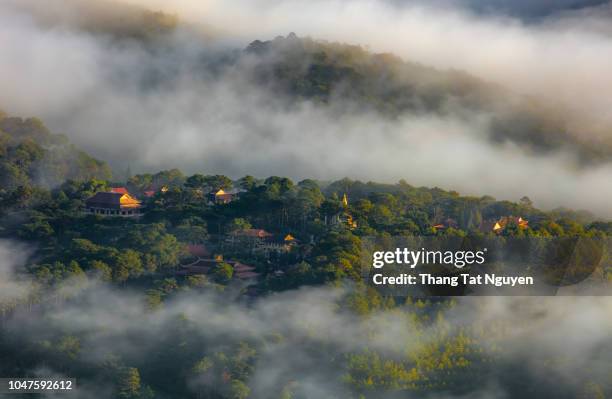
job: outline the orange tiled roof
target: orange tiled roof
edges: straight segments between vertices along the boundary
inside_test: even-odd
[[[110,192],[123,194],[128,194],[128,190],[124,187],[112,187]]]

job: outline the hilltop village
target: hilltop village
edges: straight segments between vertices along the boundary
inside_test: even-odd
[[[262,277],[255,267],[236,260],[225,258],[223,254],[232,254],[241,258],[252,257],[265,259],[269,262],[285,256],[303,261],[303,255],[297,255],[298,249],[303,248],[302,242],[289,232],[281,233],[272,233],[261,228],[254,228],[245,221],[236,221],[236,227],[228,230],[223,234],[211,234],[191,240],[185,247],[186,263],[181,263],[176,270],[176,276],[211,275],[221,266],[230,267],[228,273],[235,279],[249,281]],[[131,194],[125,186],[111,187],[106,191],[99,191],[85,200],[84,214],[107,218],[117,217],[126,218],[140,218],[146,215],[148,205],[155,201],[162,201],[171,189],[164,185],[156,189],[149,187],[136,196]],[[210,208],[224,206],[238,200],[248,190],[242,189],[215,188],[206,191],[200,188],[192,191],[203,205]],[[341,230],[345,228],[351,230],[357,228],[357,223],[351,216],[347,194],[343,194],[338,212],[324,216],[323,225],[330,229]],[[278,269],[273,271],[276,277],[284,275],[284,270]],[[314,236],[310,235],[307,240],[308,245],[314,244]]]
[[[285,177],[276,176],[260,179],[250,176],[234,179],[222,175],[184,174],[178,169],[113,178],[109,166],[78,149],[62,136],[53,134],[36,118],[10,117],[0,113],[1,166],[5,172],[0,187],[0,237],[20,240],[32,248],[25,272],[43,287],[54,287],[67,280],[92,277],[118,284],[144,286],[153,304],[178,290],[202,287],[223,287],[234,282],[249,285],[249,292],[266,292],[337,281],[346,278],[361,281],[360,264],[363,238],[410,237],[567,237],[609,235],[612,231],[612,223],[597,220],[590,213],[559,209],[547,212],[537,209],[527,196],[516,202],[498,200],[489,196],[465,196],[438,188],[415,187],[405,181],[389,184],[344,179],[328,182],[307,179],[297,182]]]
[[[321,199],[321,206],[326,205],[328,209],[302,222],[319,224],[319,233],[315,234],[299,226],[282,225],[269,231],[262,226],[252,225],[247,218],[234,218],[227,226],[216,232],[207,231],[200,236],[192,236],[185,244],[183,257],[173,273],[178,277],[226,275],[224,280],[239,280],[251,283],[265,277],[282,278],[288,270],[306,260],[326,232],[355,232],[359,226],[358,217],[353,217],[353,208],[362,216],[364,200],[359,200],[356,205],[351,205],[347,192],[331,194],[330,200]],[[239,202],[253,202],[252,193],[257,183],[234,182],[240,187],[230,189],[230,180],[222,176],[207,177],[221,181],[223,186],[204,187],[186,183],[181,187],[166,185],[139,187],[132,183],[130,188],[138,194],[132,194],[127,186],[116,186],[95,193],[85,200],[83,213],[101,218],[126,218],[138,220],[145,217],[149,211],[155,212],[158,207],[172,201],[178,190],[188,190],[193,200],[211,212],[224,212]],[[511,229],[516,232],[526,231],[529,227],[528,221],[520,216],[506,215],[478,221],[474,231],[484,234],[502,235]],[[437,217],[425,227],[430,235],[457,234],[461,231],[460,223],[452,217]],[[267,264],[266,268],[257,267],[263,263]],[[290,180],[283,180],[287,185]]]

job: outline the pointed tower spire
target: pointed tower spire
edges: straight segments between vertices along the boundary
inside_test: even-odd
[[[343,196],[342,200],[342,204],[344,207],[348,207],[348,199],[346,193],[344,193]]]

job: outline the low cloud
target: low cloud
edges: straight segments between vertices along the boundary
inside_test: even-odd
[[[498,398],[512,397],[517,385],[513,378],[522,378],[522,386],[537,386],[542,393],[559,392],[572,396],[582,392],[591,383],[603,384],[612,370],[607,356],[612,328],[608,315],[612,309],[612,303],[608,297],[494,298],[461,298],[448,310],[440,309],[443,322],[417,323],[413,317],[419,310],[413,305],[360,317],[338,308],[338,303],[351,292],[350,288],[306,288],[261,299],[250,305],[234,302],[231,295],[186,293],[168,301],[162,309],[153,312],[146,310],[141,295],[99,286],[62,305],[50,307],[45,314],[21,315],[4,323],[6,331],[18,334],[29,342],[43,342],[54,337],[70,336],[79,338],[78,362],[97,366],[118,354],[128,366],[149,365],[175,341],[181,339],[196,345],[203,354],[236,349],[240,341],[254,343],[257,353],[254,369],[247,381],[254,397],[267,398],[289,385],[310,397],[350,397],[350,387],[345,383],[347,355],[373,351],[388,359],[403,360],[426,355],[425,347],[443,345],[444,338],[463,334],[472,342],[470,346],[479,359],[488,359],[486,371],[477,358],[469,367],[480,373],[477,384],[464,393],[430,393],[429,398],[493,397]],[[96,387],[95,381],[81,380],[85,398],[90,390],[103,398],[109,387]],[[211,381],[195,374],[188,379],[194,389]],[[62,374],[60,370],[46,367],[36,373]],[[224,384],[217,375],[212,383],[217,386]],[[381,397],[394,397],[391,390]]]
[[[393,51],[409,59],[441,68],[458,68],[506,86],[517,92],[536,94],[571,109],[577,134],[601,141],[610,137],[609,105],[612,83],[610,79],[612,39],[600,31],[585,28],[602,16],[592,16],[579,24],[566,15],[532,25],[502,16],[474,14],[460,7],[431,8],[414,1],[404,6],[363,1],[305,2],[294,0],[283,2],[173,2],[172,9],[165,3],[146,2],[150,7],[178,13],[183,18],[217,32],[216,39],[206,40],[191,31],[180,30],[154,52],[133,41],[116,42],[110,37],[83,31],[66,22],[50,24],[33,17],[48,9],[26,12],[12,0],[5,0],[0,16],[3,27],[0,60],[1,107],[12,114],[40,116],[55,132],[64,133],[95,156],[108,160],[117,172],[130,167],[135,173],[177,167],[187,172],[221,173],[236,177],[247,174],[259,176],[286,175],[296,179],[311,177],[327,180],[344,177],[391,182],[404,178],[414,185],[437,186],[475,195],[491,194],[511,201],[528,194],[540,208],[563,206],[587,209],[605,217],[612,216],[609,204],[612,189],[602,183],[612,174],[610,162],[580,168],[570,150],[538,155],[512,144],[493,144],[486,138],[491,116],[477,112],[470,115],[407,113],[395,120],[373,113],[347,111],[340,98],[327,107],[305,101],[288,104],[283,97],[254,85],[244,75],[249,65],[234,66],[222,74],[211,74],[205,66],[258,38],[267,38],[293,31],[319,38],[369,45],[375,51]],[[69,12],[74,1],[59,2]]]
[[[350,355],[376,352],[384,359],[412,364],[431,377],[437,371],[428,369],[429,357],[453,344],[453,338],[460,336],[470,362],[468,375],[476,382],[466,390],[430,391],[428,398],[459,398],[466,397],[501,398],[513,397],[531,387],[542,395],[556,394],[573,398],[591,388],[606,392],[612,367],[609,356],[612,340],[612,297],[454,297],[452,305],[436,299],[426,307],[411,302],[402,306],[403,298],[396,298],[398,307],[359,316],[347,309],[356,288],[350,285],[339,286],[307,287],[245,301],[238,289],[177,292],[156,310],[149,309],[142,292],[112,286],[91,280],[84,290],[74,290],[68,295],[60,289],[61,299],[49,293],[42,297],[43,304],[33,307],[19,306],[0,316],[3,339],[0,350],[10,352],[13,347],[28,348],[29,360],[49,356],[49,360],[36,363],[28,372],[43,377],[70,376],[71,367],[100,367],[112,360],[126,366],[145,369],[171,367],[190,368],[205,355],[213,358],[216,352],[233,353],[243,341],[256,351],[254,366],[246,381],[254,398],[268,398],[287,386],[309,397],[351,397],[351,389],[346,380]],[[15,301],[34,292],[30,283],[17,277],[28,256],[28,251],[4,239],[0,244],[0,253],[5,260],[1,273],[0,301]],[[102,375],[78,381],[79,398],[112,398],[112,387],[99,381]],[[196,391],[202,383],[218,387],[224,384],[220,375],[206,377],[193,372],[175,384],[187,384]],[[406,397],[411,391],[390,391],[380,397]],[[60,352],[69,354],[70,359],[59,363],[50,360]],[[180,365],[165,364],[176,360],[180,358]],[[152,383],[144,373],[143,384]],[[421,392],[415,392],[413,397],[423,397]],[[459,376],[466,369],[458,368]]]
[[[0,313],[3,313],[2,304],[11,304],[27,298],[30,288],[28,284],[18,277],[18,269],[23,266],[24,262],[28,255],[29,251],[26,247],[18,243],[2,240],[0,243]]]
[[[504,11],[511,7],[492,4],[486,14],[473,13],[469,7],[470,2],[438,2],[433,5],[422,1],[396,2],[357,0],[312,1],[300,0],[277,1],[271,0],[251,1],[237,0],[225,1],[209,0],[204,2],[188,0],[173,2],[171,6],[162,1],[135,1],[131,3],[178,13],[187,20],[203,24],[247,43],[255,38],[270,38],[293,31],[301,35],[368,46],[374,51],[395,53],[409,60],[444,69],[453,68],[467,71],[479,77],[499,83],[520,93],[538,94],[553,102],[566,105],[586,116],[584,122],[601,122],[610,127],[611,116],[606,105],[610,100],[612,80],[607,72],[612,66],[612,62],[607,55],[612,49],[612,38],[603,32],[591,28],[611,18],[605,13],[607,5],[594,8],[596,12],[578,11],[582,17],[573,19],[571,10],[559,15],[565,3],[538,7],[550,11],[551,15],[538,23],[529,24],[505,15]],[[514,4],[518,10],[522,4]]]

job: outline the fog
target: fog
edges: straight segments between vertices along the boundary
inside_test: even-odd
[[[71,361],[87,368],[107,363],[111,359],[119,359],[132,368],[155,362],[159,368],[175,366],[162,364],[164,351],[180,351],[183,361],[237,348],[239,342],[248,342],[256,348],[257,355],[254,370],[247,382],[255,398],[269,398],[286,386],[293,386],[308,397],[352,397],[344,380],[346,355],[375,351],[386,359],[409,359],[413,356],[426,356],[430,344],[445,346],[439,339],[463,334],[477,341],[469,346],[478,350],[470,355],[489,360],[484,370],[477,362],[473,365],[478,383],[471,386],[468,396],[450,393],[427,396],[433,398],[483,397],[490,398],[512,397],[511,386],[535,384],[544,392],[558,392],[573,398],[592,382],[604,383],[612,370],[608,357],[612,334],[612,300],[608,297],[488,297],[457,298],[454,307],[439,309],[438,321],[416,322],[413,316],[420,311],[416,305],[405,305],[393,310],[375,311],[366,316],[358,316],[340,306],[353,291],[352,286],[304,288],[260,298],[253,302],[238,301],[239,291],[228,288],[224,293],[188,291],[172,296],[161,309],[151,310],[146,306],[142,293],[111,287],[95,280],[72,285],[70,296],[62,291],[63,300],[55,301],[53,293],[46,293],[43,307],[28,311],[24,308],[0,318],[4,339],[22,339],[30,345],[50,345],[64,337],[76,337],[79,343]],[[25,264],[24,252],[9,241],[1,241],[0,246],[3,256],[2,270],[13,270],[5,275],[21,292],[11,298],[3,289],[0,304],[23,298],[23,292],[31,293],[31,285],[14,272]],[[111,387],[90,378],[78,381],[78,398],[112,398]],[[51,362],[43,362],[44,366],[28,371],[44,377],[65,375],[70,365],[55,370]],[[218,376],[211,382],[196,373],[188,379],[195,391],[201,384],[224,385]],[[200,343],[190,349],[197,352],[188,356],[180,346]],[[405,390],[401,397],[412,397]],[[517,381],[522,375],[530,380]],[[383,397],[396,397],[391,392]]]
[[[589,119],[604,118],[609,123],[612,116],[606,104],[611,100],[612,79],[607,72],[612,66],[612,36],[590,28],[610,19],[609,5],[598,5],[592,12],[576,11],[581,18],[572,19],[572,11],[560,12],[568,2],[532,2],[531,9],[550,9],[552,14],[535,24],[527,24],[503,13],[508,9],[530,9],[524,2],[438,2],[433,5],[424,1],[394,2],[359,0],[310,1],[306,0],[259,0],[202,1],[182,0],[169,3],[159,0],[133,1],[129,3],[176,12],[188,20],[203,24],[233,37],[240,38],[247,42],[257,38],[270,38],[293,31],[301,35],[369,46],[373,51],[394,53],[411,60],[436,67],[461,69],[485,79],[494,81],[522,93],[532,93],[544,96],[551,101],[567,104],[588,115]],[[493,11],[483,16],[462,5],[478,5]],[[590,2],[572,2],[576,5]]]
[[[27,295],[30,288],[18,280],[15,276],[18,268],[23,266],[24,260],[27,256],[29,251],[25,246],[12,243],[12,245],[3,241],[0,245],[0,257],[2,260],[0,263],[0,310],[3,303],[12,303],[24,299]]]
[[[585,209],[610,218],[612,186],[604,183],[612,177],[612,164],[579,165],[571,148],[548,154],[534,153],[514,144],[492,144],[485,136],[491,115],[475,113],[471,115],[410,113],[391,120],[373,112],[347,112],[341,98],[326,107],[306,101],[289,104],[282,97],[254,85],[244,77],[249,65],[234,66],[220,75],[211,76],[202,65],[258,39],[269,39],[294,30],[298,35],[364,45],[375,51],[391,51],[409,60],[443,69],[457,68],[520,93],[537,95],[566,107],[578,134],[587,140],[611,139],[612,116],[608,105],[612,100],[612,38],[601,26],[607,19],[603,6],[579,11],[554,12],[531,24],[502,13],[476,13],[457,2],[429,7],[420,2],[392,3],[365,1],[211,1],[141,2],[149,7],[177,13],[183,19],[208,33],[201,36],[190,29],[180,29],[157,51],[149,51],[135,41],[118,43],[111,38],[75,26],[81,15],[73,11],[75,1],[54,0],[43,8],[38,2],[0,0],[0,87],[0,107],[12,115],[41,117],[54,132],[67,134],[75,143],[101,159],[109,161],[119,176],[129,166],[134,173],[177,167],[186,172],[221,173],[236,178],[246,174],[262,177],[273,175],[330,180],[344,177],[389,182],[405,179],[412,184],[455,189],[465,194],[490,195],[514,201],[526,194],[541,208],[564,206]],[[146,85],[150,77],[162,78],[163,84]],[[41,14],[50,18],[41,22]]]

